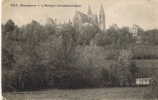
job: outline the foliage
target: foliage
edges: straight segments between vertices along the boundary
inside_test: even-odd
[[[142,33],[141,38],[142,36],[142,40],[144,44],[157,45],[158,43],[158,30],[156,29],[151,29],[153,30],[148,30]]]
[[[144,95],[145,98],[153,99],[158,98],[158,93],[157,95],[158,91],[158,77],[157,70],[154,70],[153,73],[153,77],[152,78],[150,88],[149,86],[149,91],[145,93],[147,94]]]
[[[134,58],[139,59],[136,56],[138,51],[132,51],[133,45],[135,45],[135,40],[129,32],[129,27],[117,28],[111,27],[105,32],[101,32],[97,26],[90,24],[84,24],[80,30],[76,30],[74,26],[70,24],[60,24],[50,23],[43,25],[34,20],[30,23],[26,25],[20,27],[16,26],[12,20],[8,20],[6,24],[2,25],[2,75],[3,91],[26,90],[30,90],[48,88],[83,88],[92,87],[115,86],[127,86],[134,82],[136,75],[137,67],[132,60]],[[147,55],[145,50],[140,56],[144,59]],[[108,63],[111,59],[113,63],[108,65]],[[156,31],[145,31],[148,32],[156,33]],[[156,42],[153,43],[156,45]],[[153,40],[156,41],[156,39]]]

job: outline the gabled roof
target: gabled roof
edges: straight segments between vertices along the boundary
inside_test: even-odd
[[[83,22],[87,22],[89,18],[87,17],[89,16],[79,11],[76,11],[75,17],[80,17],[82,21]]]

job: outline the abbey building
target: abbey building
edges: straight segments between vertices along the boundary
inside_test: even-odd
[[[103,6],[101,4],[100,10],[98,16],[97,14],[93,14],[92,10],[91,10],[90,6],[88,6],[88,10],[87,14],[83,13],[79,11],[77,11],[76,10],[75,15],[73,19],[73,25],[77,27],[79,27],[84,24],[86,24],[95,25],[99,27],[101,31],[104,31],[106,28],[105,19],[105,15]]]

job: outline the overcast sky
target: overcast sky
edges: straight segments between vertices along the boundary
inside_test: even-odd
[[[26,24],[32,21],[33,19],[39,21],[40,23],[44,23],[47,18],[50,17],[55,18],[59,21],[62,22],[72,18],[74,15],[75,10],[78,10],[82,12],[87,13],[87,9],[88,5],[90,5],[94,14],[98,14],[100,7],[101,3],[103,5],[106,16],[106,25],[109,26],[116,23],[119,27],[126,26],[131,26],[135,24],[139,25],[145,29],[147,29],[158,28],[158,0],[3,0],[2,7],[2,22],[5,23],[8,19],[12,19],[17,25],[21,25]],[[12,7],[9,5],[14,3],[21,4],[50,4],[55,5],[62,4],[71,5],[75,4],[80,5],[82,6],[77,8],[73,7],[43,7],[45,8],[39,7]]]

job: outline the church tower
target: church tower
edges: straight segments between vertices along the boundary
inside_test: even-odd
[[[87,13],[90,17],[92,15],[92,11],[90,6],[88,6],[88,11]]]
[[[105,15],[103,6],[101,4],[99,15],[99,26],[102,31],[104,31],[106,26],[105,25]]]

